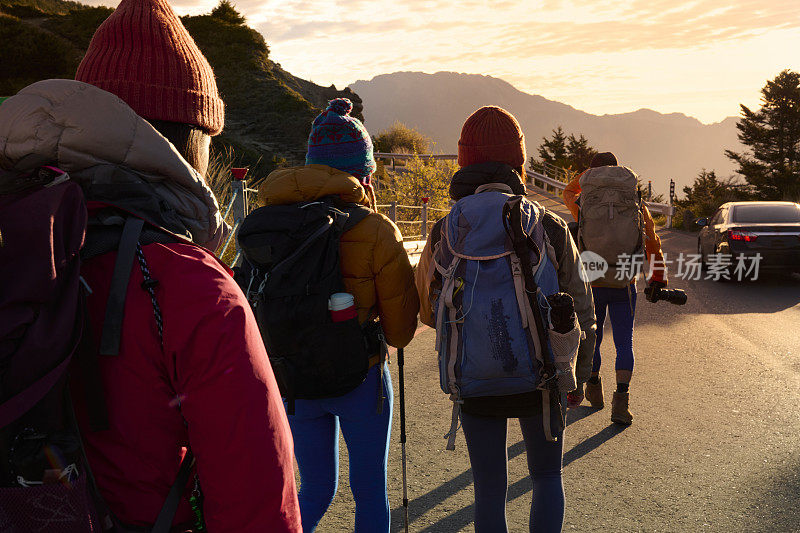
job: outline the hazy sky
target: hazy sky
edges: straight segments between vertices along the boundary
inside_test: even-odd
[[[339,88],[359,79],[369,79],[378,74],[406,70],[434,72],[443,70],[491,75],[505,79],[523,91],[560,101],[594,114],[619,113],[646,107],[663,112],[682,112],[708,123],[739,114],[739,103],[758,107],[760,87],[784,68],[800,70],[800,0],[616,0],[454,0],[235,0],[238,9],[247,16],[249,24],[263,33],[271,49],[271,58],[292,73],[321,85],[336,84]],[[209,12],[217,0],[171,0],[180,14]]]

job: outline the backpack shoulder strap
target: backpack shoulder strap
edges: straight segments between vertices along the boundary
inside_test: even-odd
[[[542,220],[542,224],[544,228],[546,240],[553,249],[556,260],[554,264],[557,270],[560,263],[559,259],[563,257],[568,242],[566,237],[569,233],[569,229],[562,220],[552,213],[546,210]]]
[[[535,324],[531,325],[536,327],[541,349],[544,351],[548,345],[547,333],[545,327],[537,297],[539,290],[534,278],[533,267],[530,258],[530,247],[531,240],[524,227],[522,221],[521,205],[523,197],[517,196],[509,199],[503,206],[503,223],[512,242],[515,255],[521,263],[526,293],[527,293]],[[542,357],[546,379],[551,378],[554,374],[552,361],[542,353]],[[538,253],[544,253],[541,249]]]
[[[150,533],[169,533],[176,513],[183,496],[184,490],[189,480],[193,466],[195,465],[195,458],[191,449],[189,447],[181,463],[179,470],[160,511],[152,529]]]
[[[120,239],[117,257],[112,275],[110,289],[106,307],[99,352],[102,355],[114,356],[118,355],[121,336],[126,294],[138,242],[144,224],[144,220],[134,217],[129,217],[125,222]]]
[[[374,211],[364,206],[354,204],[350,204],[343,210],[349,215],[343,227],[343,232],[349,231],[351,229]]]
[[[431,247],[432,251],[436,245],[440,241],[442,237],[443,225],[448,216],[444,216],[435,223],[430,232]]]

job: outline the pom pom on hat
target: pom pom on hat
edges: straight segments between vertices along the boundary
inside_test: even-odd
[[[326,111],[332,111],[337,114],[343,116],[349,116],[353,109],[353,104],[349,99],[345,98],[338,98],[328,102],[328,106]]]

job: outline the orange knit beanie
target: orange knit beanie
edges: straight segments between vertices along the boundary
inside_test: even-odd
[[[526,156],[524,136],[518,123],[514,116],[504,109],[494,106],[485,106],[474,112],[464,123],[458,145],[458,164],[462,167],[484,162],[503,162],[514,168],[519,168],[525,164]]]
[[[214,136],[222,131],[224,124],[224,105],[219,95],[213,71],[190,35],[166,0],[123,0],[117,8],[96,31],[76,74],[76,80],[86,82],[116,95],[126,102],[136,113],[146,119],[166,121],[196,125]]]

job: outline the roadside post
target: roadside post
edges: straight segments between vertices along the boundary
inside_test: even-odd
[[[667,223],[667,227],[670,228],[672,227],[672,219],[674,211],[674,207],[673,206],[674,202],[675,190],[675,181],[672,179],[670,179],[670,185],[668,205]]]
[[[247,214],[249,204],[247,195],[248,195],[247,183],[244,179],[249,169],[247,168],[231,168],[231,190],[232,198],[230,203],[224,214],[223,220],[232,212],[233,214],[233,224],[229,235],[226,241],[218,253],[220,258],[224,255],[228,247],[237,234],[239,227]],[[230,266],[236,265],[240,257],[238,252]]]
[[[421,213],[422,227],[421,236],[423,240],[427,239],[427,232],[428,210],[428,204],[429,198],[425,197],[421,199],[423,203]]]

